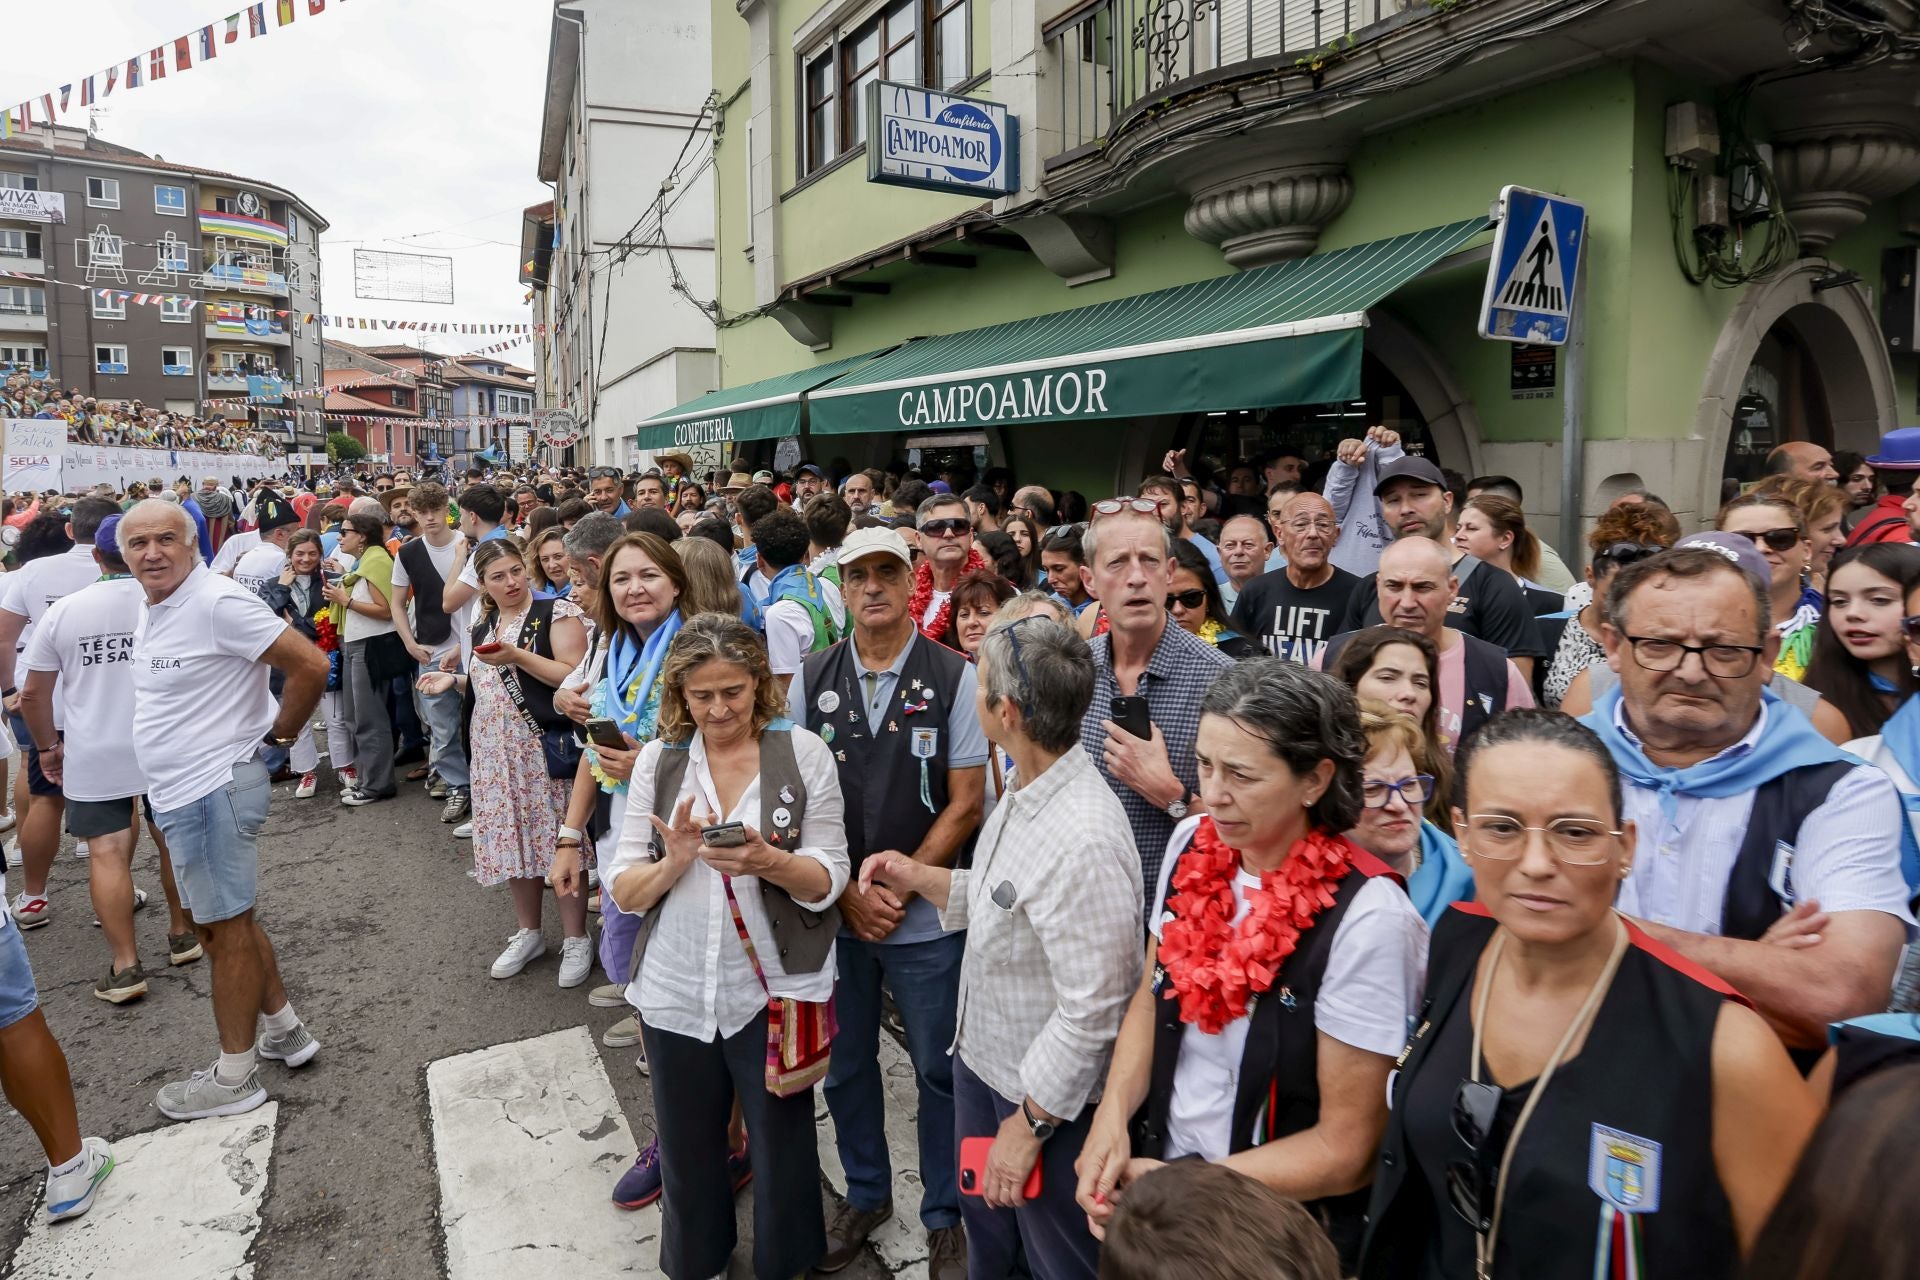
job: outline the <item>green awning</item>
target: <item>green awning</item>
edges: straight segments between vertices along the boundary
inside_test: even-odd
[[[638,448],[653,451],[719,442],[749,441],[798,435],[802,424],[802,395],[854,369],[893,349],[884,348],[848,358],[812,366],[744,385],[716,390],[638,424]]]
[[[816,434],[883,432],[932,427],[976,427],[1244,409],[1352,400],[1359,395],[1362,339],[1366,311],[1439,260],[1489,229],[1486,218],[1474,219],[1214,279],[1018,321],[911,341],[807,393],[810,430]]]

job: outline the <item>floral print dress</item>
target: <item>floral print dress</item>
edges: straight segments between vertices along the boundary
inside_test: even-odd
[[[514,705],[497,668],[475,660],[469,673],[475,702],[471,722],[471,796],[475,871],[478,884],[491,887],[512,878],[543,878],[550,869],[557,831],[566,814],[573,780],[548,778],[541,740]],[[529,612],[503,623],[494,638],[516,645]],[[553,620],[583,617],[579,608],[566,599],[553,600]]]

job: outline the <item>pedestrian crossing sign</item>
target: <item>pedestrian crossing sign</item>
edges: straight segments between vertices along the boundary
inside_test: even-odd
[[[1519,343],[1563,345],[1568,339],[1580,258],[1585,243],[1586,209],[1578,202],[1516,186],[1503,187],[1494,213],[1498,222],[1479,322],[1479,333],[1483,338]]]

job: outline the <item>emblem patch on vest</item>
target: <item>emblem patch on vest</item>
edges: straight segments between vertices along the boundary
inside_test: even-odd
[[[1652,1213],[1659,1209],[1662,1144],[1595,1123],[1591,1130],[1588,1178],[1590,1187],[1600,1198],[1623,1213]]]
[[[936,758],[938,750],[938,730],[931,728],[913,728],[911,732],[911,754],[914,759],[928,760]]]
[[[1796,901],[1793,878],[1794,846],[1786,841],[1777,841],[1768,879],[1769,886],[1782,903],[1792,903]]]

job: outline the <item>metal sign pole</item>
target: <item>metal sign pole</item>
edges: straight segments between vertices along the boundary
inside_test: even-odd
[[[1586,302],[1585,279],[1589,255],[1583,248],[1577,264],[1568,339],[1565,345],[1562,439],[1560,551],[1567,565],[1579,564],[1583,525],[1581,508],[1584,483],[1584,423],[1585,345],[1584,314]]]

